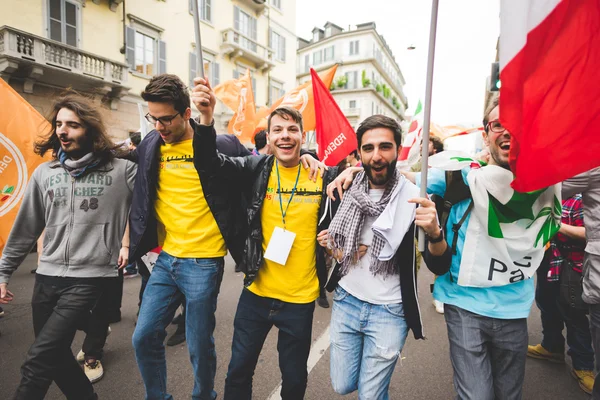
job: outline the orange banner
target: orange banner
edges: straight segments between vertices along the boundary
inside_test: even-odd
[[[308,81],[288,92],[281,98],[274,102],[272,106],[268,109],[263,108],[257,115],[259,121],[256,130],[260,130],[267,129],[267,122],[266,117],[276,108],[282,106],[287,106],[292,107],[300,111],[303,117],[303,127],[304,131],[310,131],[315,130],[316,122],[312,80]],[[332,67],[318,74],[326,88],[330,88],[338,66],[337,64]]]
[[[237,136],[241,143],[249,142],[253,140],[257,120],[255,103],[253,95],[251,78],[249,68],[245,75],[237,79],[229,80],[217,86],[214,90],[215,96],[235,112],[228,124],[228,132]]]
[[[1,112],[0,119],[0,253],[5,244],[17,213],[28,181],[35,168],[46,160],[33,153],[33,144],[39,134],[49,132],[50,124],[25,100],[4,81],[0,78],[0,108]]]

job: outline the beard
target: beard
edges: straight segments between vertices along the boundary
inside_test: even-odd
[[[378,186],[387,184],[393,176],[394,171],[396,167],[397,160],[393,160],[393,161],[387,164],[387,168],[385,170],[385,174],[377,176],[373,176],[373,171],[372,169],[373,165],[369,164],[362,165],[370,182]]]

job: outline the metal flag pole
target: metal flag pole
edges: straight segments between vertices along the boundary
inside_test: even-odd
[[[426,87],[424,110],[424,117],[422,141],[421,174],[421,178],[420,197],[427,197],[427,183],[428,167],[429,145],[430,123],[431,105],[434,65],[437,23],[438,10],[439,0],[432,0],[428,58],[427,68]],[[419,229],[418,236],[418,247],[422,253],[425,249],[425,233],[423,229]]]
[[[199,8],[198,4],[200,0],[192,0],[193,8],[194,25],[195,33],[195,43],[196,41],[195,49],[197,61],[197,76],[198,76],[204,79],[204,69],[202,49],[200,29]]]

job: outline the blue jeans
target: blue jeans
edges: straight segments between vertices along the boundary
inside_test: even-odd
[[[274,324],[279,329],[277,349],[279,354],[279,364],[282,376],[282,384],[281,395],[282,400],[300,400],[304,398],[308,379],[307,364],[311,343],[313,314],[316,303],[300,304],[290,303],[275,299],[256,295],[247,289],[243,289],[235,316],[231,358],[226,379],[224,396],[224,400],[250,400],[252,396],[252,380],[257,362],[266,337]]]
[[[135,331],[133,335],[133,344],[138,365],[146,390],[146,400],[172,399],[166,388],[167,377],[164,342],[166,335],[166,328],[172,320],[177,307],[185,300],[188,312],[186,319],[186,334],[189,353],[194,372],[195,381],[192,398],[198,400],[216,399],[216,393],[213,388],[216,369],[216,355],[213,336],[217,298],[223,275],[224,262],[223,258],[206,259],[180,258],[171,256],[163,251],[159,256],[145,290]]]
[[[563,354],[565,346],[565,339],[562,332],[566,325],[566,341],[569,348],[568,353],[571,357],[573,368],[577,370],[594,370],[594,351],[592,347],[592,340],[589,323],[585,311],[575,309],[559,301],[560,291],[559,282],[548,282],[546,277],[548,270],[548,266],[543,264],[537,271],[537,283],[535,299],[537,305],[540,310],[543,334],[542,345],[547,351]]]
[[[525,372],[525,365],[528,341],[527,322],[526,318],[518,319],[500,319],[488,317],[473,313],[453,305],[445,304],[445,316],[450,346],[450,357],[454,372],[454,385],[458,394],[457,399],[464,400],[476,399],[481,400],[517,400],[522,398],[522,389]]]
[[[330,373],[333,387],[336,393],[347,394],[358,390],[359,400],[386,400],[390,397],[388,392],[390,380],[408,334],[408,327],[404,317],[403,303],[380,305],[375,305],[360,300],[350,294],[338,285],[334,293],[330,330],[331,345],[330,352]]]

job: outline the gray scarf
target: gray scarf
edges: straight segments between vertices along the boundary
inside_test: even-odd
[[[100,159],[96,158],[93,153],[88,153],[84,155],[84,156],[77,160],[70,159],[67,154],[61,149],[59,149],[58,154],[58,159],[62,166],[71,176],[75,178],[82,175],[89,169],[94,167],[100,163]]]
[[[330,245],[334,251],[342,251],[343,255],[339,261],[341,265],[340,272],[342,276],[346,275],[351,267],[357,264],[357,257],[359,245],[358,241],[363,227],[365,216],[378,217],[389,203],[391,196],[399,181],[398,174],[395,168],[393,174],[385,189],[383,196],[378,202],[374,202],[368,194],[369,186],[368,179],[364,171],[360,172],[356,177],[350,189],[344,195],[338,210],[329,227]],[[396,274],[393,259],[386,261],[379,260],[379,255],[384,246],[385,242],[379,233],[374,232],[373,240],[370,247],[371,251],[370,271],[375,275],[389,276]]]

